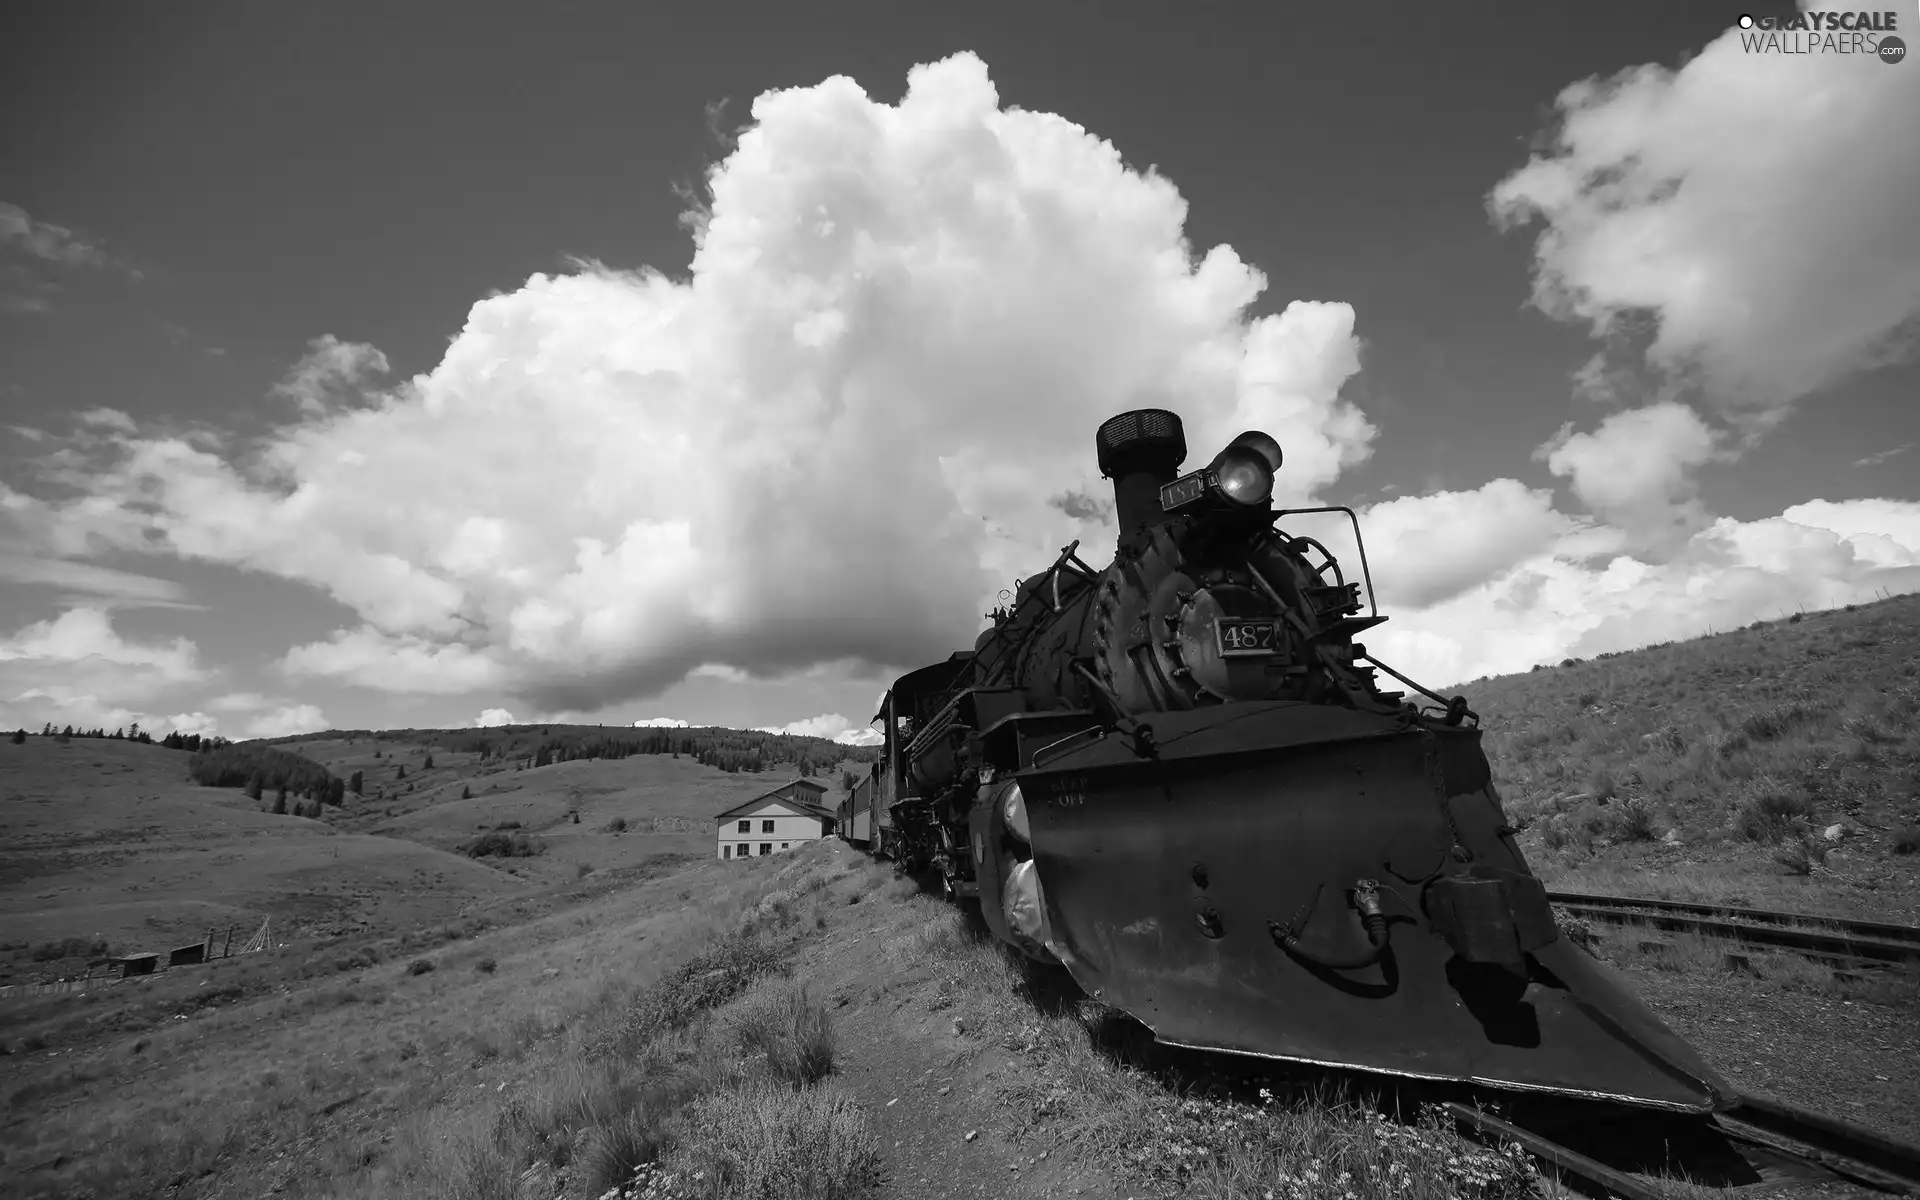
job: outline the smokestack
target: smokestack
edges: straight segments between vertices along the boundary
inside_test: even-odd
[[[1156,409],[1141,409],[1120,414],[1102,423],[1096,435],[1097,460],[1103,477],[1113,479],[1120,541],[1124,542],[1148,526],[1165,520],[1158,489],[1175,478],[1186,451],[1182,422],[1174,412]]]

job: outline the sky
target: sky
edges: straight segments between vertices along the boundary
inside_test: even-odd
[[[859,739],[889,679],[973,643],[996,596],[1078,538],[1094,566],[1110,559],[1115,531],[1091,444],[1100,420],[1135,406],[1179,411],[1195,467],[1239,430],[1262,427],[1284,445],[1281,502],[1355,506],[1385,624],[1365,640],[1382,659],[1434,687],[1920,588],[1920,132],[1920,65],[1837,46],[1770,53],[1737,23],[1796,9],[1636,2],[1609,5],[891,4],[190,6],[26,3],[1,51],[0,305],[0,726],[140,724],[248,738],[314,730],[557,721],[719,724]],[[1336,522],[1304,515],[1282,525],[1351,550]],[[1920,38],[1920,8],[1900,0],[1895,32]]]

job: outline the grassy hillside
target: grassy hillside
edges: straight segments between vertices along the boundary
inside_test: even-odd
[[[321,820],[268,813],[238,790],[200,786],[188,780],[191,754],[131,741],[32,737],[21,744],[0,743],[0,923],[7,931],[0,976],[13,977],[34,962],[33,950],[63,939],[104,940],[112,951],[161,950],[195,940],[209,928],[239,924],[249,933],[269,913],[290,930],[308,922],[350,920],[383,926],[447,917],[471,902],[523,890],[526,885],[470,859],[419,843],[344,831]]]
[[[1556,886],[1754,904],[1911,922],[1920,919],[1920,856],[1896,852],[1902,833],[1920,822],[1920,597],[1905,596],[1870,605],[1794,616],[1704,638],[1471,683],[1463,688],[1482,717],[1496,778],[1534,868]]]
[[[547,852],[508,867],[531,879],[555,882],[574,878],[582,870],[628,867],[656,854],[711,854],[716,813],[789,782],[795,775],[781,772],[728,772],[671,754],[642,754],[620,759],[576,760],[529,768],[522,759],[446,748],[463,731],[423,731],[415,741],[353,735],[304,738],[292,747],[342,778],[361,777],[362,795],[347,794],[345,807],[328,815],[340,828],[404,838],[456,852],[483,831],[506,828],[541,838]],[[839,764],[815,776],[839,794]]]
[[[285,938],[342,930],[385,933],[487,911],[529,895],[572,889],[591,873],[611,875],[712,852],[713,814],[785,783],[792,773],[731,772],[669,753],[524,765],[529,759],[447,747],[473,731],[422,731],[420,739],[346,734],[223,747],[209,757],[128,740],[36,737],[0,745],[0,838],[0,982],[70,973],[103,954],[167,949],[237,924],[246,935],[268,914]],[[519,842],[511,855],[471,857],[477,838],[494,834]],[[302,800],[301,783],[333,779],[339,805]],[[291,814],[275,813],[287,764],[306,765],[289,781]],[[838,760],[816,766],[819,781],[839,787]],[[245,785],[258,780],[264,764],[269,779],[257,797]],[[358,774],[360,793],[342,786]]]

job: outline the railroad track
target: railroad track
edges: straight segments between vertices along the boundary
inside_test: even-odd
[[[1578,1191],[1624,1200],[1673,1200],[1658,1176],[1680,1173],[1695,1184],[1778,1196],[1803,1191],[1827,1195],[1835,1182],[1888,1195],[1920,1195],[1920,1147],[1891,1139],[1872,1130],[1762,1096],[1750,1095],[1713,1117],[1687,1117],[1594,1104],[1536,1107],[1523,1115],[1498,1116],[1460,1102],[1443,1106],[1465,1133],[1485,1139],[1516,1141],[1547,1170]]]
[[[1741,907],[1549,891],[1548,900],[1569,913],[1610,923],[1641,924],[1668,931],[1692,931],[1760,947],[1785,949],[1817,957],[1884,964],[1920,960],[1920,927],[1822,917]]]

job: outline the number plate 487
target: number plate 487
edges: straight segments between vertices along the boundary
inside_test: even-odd
[[[1274,653],[1280,646],[1278,621],[1268,620],[1218,619],[1215,624],[1217,651],[1221,657],[1250,656],[1262,656]]]

